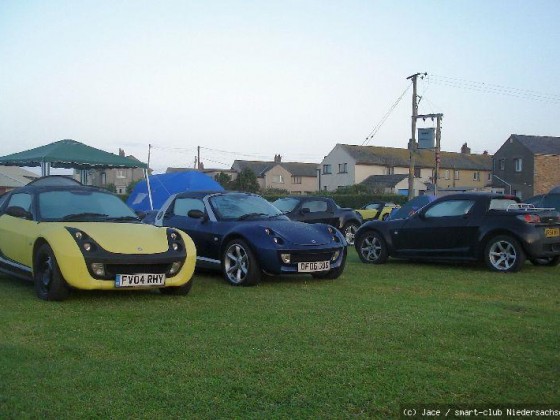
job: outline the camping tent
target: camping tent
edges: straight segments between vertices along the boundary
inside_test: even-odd
[[[149,183],[152,197],[153,209],[159,209],[170,195],[181,192],[188,191],[203,191],[207,190],[214,191],[222,191],[223,187],[209,176],[197,171],[186,171],[149,176]],[[127,199],[127,204],[133,209],[137,211],[147,211],[151,210],[146,180],[141,180],[135,187]]]
[[[423,207],[435,200],[437,198],[433,195],[421,195],[413,198],[409,201],[399,208],[393,210],[390,214],[388,219],[392,220],[401,219],[405,219],[409,217]]]
[[[81,170],[96,168],[147,168],[147,165],[137,160],[121,156],[98,149],[73,140],[66,139],[54,142],[46,145],[20,152],[0,157],[0,165],[10,166],[31,167],[41,166],[43,176],[50,174],[50,168],[73,168]]]

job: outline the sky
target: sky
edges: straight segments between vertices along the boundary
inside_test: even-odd
[[[457,0],[453,1],[345,0],[230,0],[38,1],[0,0],[0,157],[63,139],[71,139],[118,154],[119,148],[145,162],[149,159],[155,173],[164,173],[167,167],[193,167],[198,145],[205,168],[229,168],[235,159],[272,161],[276,153],[285,161],[320,162],[338,143],[406,147],[411,134],[412,92],[408,75],[427,72],[427,76],[418,80],[419,113],[443,113],[441,150],[458,152],[465,141],[474,153],[495,152],[511,134],[560,136],[560,90],[557,79],[560,66],[560,0]],[[435,127],[435,121],[420,121],[418,127]]]

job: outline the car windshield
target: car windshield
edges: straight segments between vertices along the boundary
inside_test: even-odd
[[[41,220],[52,221],[105,221],[109,220],[120,221],[139,220],[132,210],[118,197],[108,193],[86,190],[61,190],[59,191],[50,191],[40,193],[38,197],[39,212]]]
[[[245,220],[276,217],[282,214],[279,210],[266,200],[259,196],[255,195],[239,193],[217,195],[210,198],[210,203],[216,215],[219,220]]]
[[[272,204],[283,213],[288,213],[292,211],[297,205],[300,201],[294,198],[281,198],[279,199],[275,200]]]

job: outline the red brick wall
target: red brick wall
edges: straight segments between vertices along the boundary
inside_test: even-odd
[[[534,195],[547,193],[552,188],[560,184],[560,155],[535,155],[534,186]]]

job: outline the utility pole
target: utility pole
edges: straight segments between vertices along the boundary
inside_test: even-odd
[[[197,169],[200,170],[200,146],[197,146]]]
[[[417,147],[416,136],[416,123],[418,112],[417,89],[417,80],[418,76],[424,77],[427,73],[417,73],[407,77],[407,80],[412,80],[413,85],[412,106],[411,131],[411,138],[408,145],[410,156],[410,160],[408,182],[408,200],[412,199],[414,196],[414,183],[415,161],[415,157]]]
[[[432,121],[435,117],[437,121],[436,133],[435,138],[436,142],[435,147],[435,160],[433,181],[434,185],[434,195],[437,195],[437,183],[439,176],[439,168],[441,160],[440,156],[441,144],[441,121],[443,116],[444,115],[441,113],[436,114],[416,115],[416,120],[421,118],[424,120],[429,117]]]
[[[440,153],[441,149],[441,120],[444,114],[437,114],[436,138],[435,164],[434,179],[434,195],[437,196],[438,186],[439,173],[439,169],[441,161]]]

